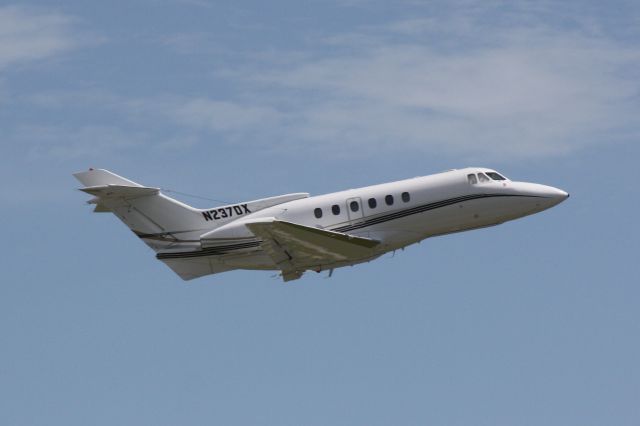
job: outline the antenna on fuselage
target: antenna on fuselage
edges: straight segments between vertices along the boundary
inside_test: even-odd
[[[225,204],[231,204],[230,202],[223,200],[215,199],[201,196],[193,194],[186,193],[178,191],[165,188],[159,188],[163,191],[169,193],[178,194],[183,196],[215,202]]]

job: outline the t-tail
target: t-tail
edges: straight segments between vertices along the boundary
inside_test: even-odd
[[[90,169],[86,171],[73,174],[84,186],[80,190],[93,196],[87,203],[95,205],[94,212],[110,212],[114,214],[151,248],[157,253],[163,253],[175,251],[196,251],[202,248],[200,236],[214,229],[259,210],[291,200],[308,197],[306,193],[291,194],[206,209],[198,209],[183,203],[162,193],[160,188],[144,186],[104,169]],[[163,261],[185,280],[230,269],[222,265],[215,265],[205,259]]]

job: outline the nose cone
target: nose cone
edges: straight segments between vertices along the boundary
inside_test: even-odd
[[[532,211],[536,212],[548,209],[566,200],[570,196],[567,192],[554,187],[532,183],[525,183],[519,182],[512,185],[515,193],[529,199],[531,203],[526,203],[527,205],[531,204]]]
[[[570,196],[567,192],[557,188],[549,186],[545,186],[543,191],[545,195],[543,195],[553,201],[553,205],[556,205],[565,200]]]

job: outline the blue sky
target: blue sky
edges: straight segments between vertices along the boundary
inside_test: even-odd
[[[409,1],[212,2],[204,0],[142,0],[134,2],[30,1],[0,4],[0,195],[5,243],[0,291],[0,423],[9,425],[216,424],[258,424],[637,425],[640,421],[640,290],[637,168],[640,102],[640,6],[637,2]],[[92,214],[70,173],[100,166],[145,184],[233,202],[300,190],[316,194],[436,172],[469,165],[493,166],[513,179],[550,184],[571,192],[571,199],[550,211],[497,227],[434,239],[366,265],[337,270],[331,279],[314,274],[287,286],[267,272],[238,271],[183,283],[112,216]],[[216,203],[183,197],[183,201],[202,207]]]

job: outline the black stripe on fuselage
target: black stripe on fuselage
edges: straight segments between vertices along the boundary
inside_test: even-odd
[[[364,228],[397,219],[456,204],[463,202],[480,199],[503,197],[525,197],[542,198],[538,196],[532,196],[513,194],[472,194],[417,206],[368,219],[358,223],[343,226],[332,229],[332,231],[339,232],[346,232]]]
[[[472,194],[439,201],[413,207],[378,216],[361,222],[331,229],[332,231],[345,233],[351,231],[364,228],[397,219],[456,204],[463,202],[480,199],[503,197],[512,197],[545,198],[538,196],[521,195],[513,194]],[[226,254],[232,251],[256,247],[260,245],[261,241],[253,241],[249,242],[241,243],[231,245],[217,246],[195,251],[167,253],[159,253],[155,256],[159,259],[174,259],[218,255]]]
[[[158,253],[156,256],[157,259],[171,259],[186,258],[206,256],[221,255],[225,254],[231,251],[249,248],[258,247],[261,241],[252,241],[250,242],[221,246],[211,247],[196,251],[178,252],[170,253],[172,252]]]
[[[537,196],[530,196],[514,194],[472,194],[421,205],[368,219],[361,222],[335,228],[331,231],[342,232],[346,232],[364,228],[397,219],[456,204],[463,202],[480,199],[503,197],[528,197],[541,198]]]

